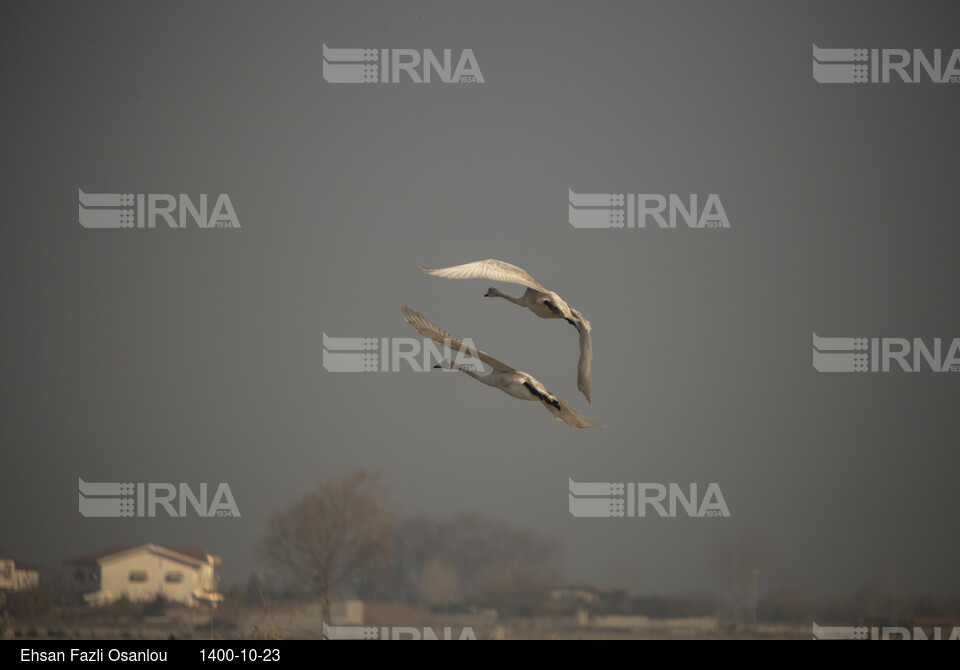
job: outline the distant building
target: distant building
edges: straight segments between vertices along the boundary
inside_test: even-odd
[[[72,571],[72,588],[90,605],[110,604],[124,597],[132,601],[149,601],[161,596],[169,601],[197,607],[202,602],[217,603],[222,597],[217,592],[218,579],[215,573],[215,566],[220,564],[220,557],[214,557],[195,547],[165,547],[151,544],[141,546],[111,549],[76,558],[65,563]]]
[[[954,632],[960,630],[960,619],[954,618],[917,617],[908,621],[907,627],[911,634],[910,639],[916,640],[925,638],[930,640],[939,639],[954,639]]]
[[[549,593],[552,600],[559,601],[585,603],[592,603],[597,597],[598,590],[595,587],[579,585],[558,586]]]
[[[18,565],[14,557],[5,555],[0,555],[0,591],[22,591],[35,589],[39,588],[39,573],[37,569],[22,564]]]

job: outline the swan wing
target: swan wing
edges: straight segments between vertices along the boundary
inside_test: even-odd
[[[471,357],[479,359],[480,361],[498,371],[505,372],[516,372],[516,369],[500,360],[482,351],[466,345],[458,338],[436,326],[423,316],[405,305],[402,305],[402,313],[405,320],[411,327],[423,336],[428,338],[442,346],[447,346],[454,351],[460,351]]]
[[[509,263],[493,259],[487,259],[450,267],[438,269],[430,269],[420,266],[421,271],[434,276],[457,279],[483,278],[517,284],[539,291],[547,292],[545,288],[523,269]]]
[[[581,414],[567,403],[558,397],[553,396],[559,405],[559,409],[541,398],[542,403],[558,419],[577,429],[588,428],[605,428],[606,426],[597,423]]]
[[[605,428],[606,426],[597,423],[581,414],[570,405],[557,396],[546,391],[543,395],[538,395],[539,399],[546,409],[552,413],[557,420],[564,422],[573,427],[578,429],[587,428]]]
[[[574,408],[557,396],[549,391],[537,380],[528,375],[526,385],[545,407],[557,419],[575,428],[602,428],[606,427],[591,420],[578,412]]]
[[[593,371],[592,362],[592,345],[590,333],[589,323],[579,322],[576,327],[579,332],[579,342],[580,354],[577,372],[577,383],[578,389],[582,392],[589,402],[592,402],[591,394],[592,394]]]

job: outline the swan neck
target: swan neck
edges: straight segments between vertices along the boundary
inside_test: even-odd
[[[496,289],[493,289],[492,294],[494,296],[503,298],[518,305],[523,305],[522,299],[518,297],[508,294]]]
[[[472,366],[466,364],[458,366],[458,369],[468,375],[488,385],[493,385],[490,378],[492,374],[483,375],[477,372]]]

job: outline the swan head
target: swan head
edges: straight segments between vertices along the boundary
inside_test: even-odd
[[[467,359],[466,362],[459,362],[456,360],[447,358],[432,367],[435,369],[440,369],[446,371],[456,371],[477,373],[484,374],[485,371],[481,362],[474,359]]]
[[[439,369],[448,371],[455,370],[459,370],[459,367],[455,360],[447,358],[443,360],[438,364],[433,366],[434,369]]]
[[[495,297],[499,295],[499,291],[495,288],[491,286],[485,294],[484,297]]]

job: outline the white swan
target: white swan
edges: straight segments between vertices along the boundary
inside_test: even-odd
[[[593,373],[592,364],[591,324],[580,312],[572,308],[557,294],[547,289],[533,279],[531,275],[521,268],[505,262],[493,259],[488,259],[461,265],[438,269],[430,269],[420,266],[421,271],[434,276],[457,279],[484,278],[517,284],[527,287],[525,293],[518,298],[491,287],[484,297],[500,297],[528,309],[538,316],[545,319],[562,318],[577,328],[579,335],[580,354],[577,381],[578,388],[591,403]]]
[[[539,401],[558,419],[575,428],[606,428],[580,414],[564,401],[550,392],[537,380],[529,374],[514,368],[484,352],[465,345],[462,341],[449,333],[440,329],[420,314],[402,304],[402,313],[405,321],[419,333],[439,344],[461,352],[490,366],[493,370],[484,376],[468,365],[456,365],[455,361],[447,359],[435,368],[457,369],[488,385],[501,390],[513,397],[524,400]]]

